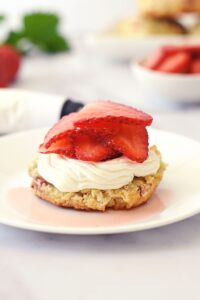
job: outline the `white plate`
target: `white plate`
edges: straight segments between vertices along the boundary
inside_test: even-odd
[[[27,176],[27,166],[29,162],[34,156],[46,130],[35,130],[14,134],[0,139],[0,222],[4,224],[26,229],[47,232],[71,234],[105,234],[127,232],[142,230],[161,226],[179,221],[194,215],[200,212],[200,187],[199,183],[200,173],[200,143],[184,137],[160,130],[151,129],[149,131],[151,144],[156,144],[162,152],[164,160],[169,164],[162,182],[150,201],[146,204],[138,208],[128,211],[114,211],[110,210],[104,213],[92,212],[84,212],[60,208],[37,198],[33,194],[30,188],[31,179]]]
[[[171,36],[133,37],[125,37],[106,35],[94,34],[86,36],[83,43],[86,51],[90,54],[98,55],[107,58],[115,60],[122,60],[139,59],[143,58],[151,52],[163,45],[178,45],[183,43],[188,44],[199,43],[200,37],[176,36]]]

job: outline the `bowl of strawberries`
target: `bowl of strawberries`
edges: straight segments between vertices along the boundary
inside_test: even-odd
[[[163,46],[150,55],[146,58],[142,60],[131,63],[131,67],[135,77],[142,91],[150,97],[154,97],[165,100],[171,100],[179,102],[200,102],[200,45],[182,45],[178,46]]]

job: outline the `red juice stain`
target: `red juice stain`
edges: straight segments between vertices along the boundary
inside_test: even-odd
[[[136,223],[148,219],[165,210],[168,203],[168,191],[162,190],[158,190],[147,203],[142,205],[139,207],[129,210],[118,210],[120,211],[108,210],[105,212],[88,212],[59,207],[40,199],[34,195],[30,187],[17,187],[9,190],[6,197],[6,205],[16,216],[29,222],[44,225],[54,226],[79,227],[102,227],[126,225]]]

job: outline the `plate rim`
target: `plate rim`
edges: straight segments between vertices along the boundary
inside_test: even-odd
[[[44,225],[30,223],[26,223],[22,221],[8,221],[0,216],[0,224],[20,229],[44,233],[60,234],[75,235],[105,235],[116,234],[136,232],[154,229],[177,223],[187,219],[200,213],[200,208],[187,214],[182,214],[177,217],[165,219],[164,222],[156,221],[150,225],[146,224],[137,225],[135,228],[135,224],[122,225],[118,226],[113,226],[94,228],[86,227],[82,228],[78,227],[60,227]]]

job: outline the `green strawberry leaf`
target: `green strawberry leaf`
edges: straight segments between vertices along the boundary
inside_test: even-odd
[[[47,40],[41,44],[40,43],[40,48],[45,51],[50,53],[61,52],[66,51],[70,49],[70,45],[69,44],[63,37],[58,34],[54,34],[56,35],[53,35]]]
[[[68,40],[63,37],[59,32],[58,27],[60,22],[59,18],[56,14],[50,13],[41,13],[38,12],[25,15],[23,19],[22,29],[18,31],[10,31],[7,37],[4,42],[13,46],[18,49],[21,53],[25,53],[33,48],[37,48],[44,52],[53,53],[64,51],[70,51],[70,46]]]
[[[40,42],[48,40],[53,35],[57,32],[57,28],[59,23],[59,19],[56,15],[49,13],[35,13],[31,14],[25,15],[23,20],[24,26],[24,30],[26,37],[30,39],[33,43],[40,43]]]

